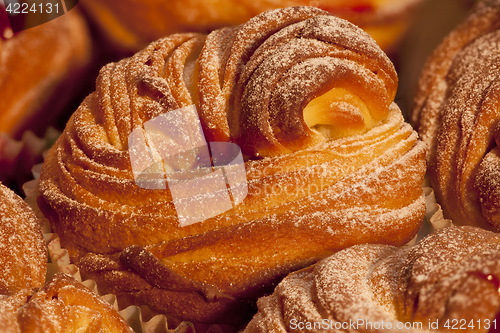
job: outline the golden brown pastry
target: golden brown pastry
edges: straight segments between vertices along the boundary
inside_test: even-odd
[[[424,213],[422,187],[425,165],[424,147],[393,101],[397,85],[397,77],[392,63],[371,38],[359,28],[320,9],[309,7],[295,7],[266,12],[237,27],[218,30],[210,34],[177,34],[157,41],[132,57],[106,66],[101,70],[95,90],[75,112],[59,140],[48,154],[42,170],[39,203],[84,276],[95,279],[103,291],[115,293],[123,303],[147,304],[156,310],[178,318],[203,323],[238,323],[252,301],[290,271],[304,267],[342,248],[355,244],[370,242],[402,245],[415,235]],[[172,187],[164,190],[142,188],[135,183],[128,138],[146,123],[161,116],[186,115],[194,103],[207,141],[231,142],[239,145],[244,155],[248,193],[243,202],[221,214],[184,227],[176,211]],[[196,199],[190,198],[193,209],[205,209]]]
[[[2,20],[0,27],[0,181],[10,187],[20,191],[21,185],[32,178],[31,169],[34,164],[41,162],[46,142],[35,137],[29,130],[43,136],[48,126],[62,121],[58,118],[66,111],[70,111],[68,107],[82,89],[82,78],[86,75],[84,71],[88,69],[91,55],[91,43],[87,25],[76,8],[51,21],[13,34],[2,2],[0,2],[0,16]],[[34,3],[30,0],[23,3]],[[38,13],[32,15],[39,16],[42,14]]]
[[[43,132],[51,119],[57,115],[74,94],[79,85],[84,70],[90,61],[91,49],[90,39],[86,24],[78,11],[75,9],[53,20],[38,26],[13,34],[9,27],[1,31],[0,46],[0,132],[11,135],[18,139],[27,128],[34,129]],[[5,8],[0,4],[0,9],[5,15]]]
[[[473,227],[448,227],[429,236],[413,247],[396,248],[391,246],[370,244],[359,245],[340,251],[316,265],[289,275],[279,284],[272,295],[258,300],[259,311],[244,331],[249,333],[258,332],[272,333],[283,332],[396,332],[414,333],[447,332],[453,331],[483,333],[498,331],[500,308],[499,278],[500,274],[500,236],[496,233]]]
[[[87,12],[89,19],[97,24],[103,34],[116,45],[128,50],[137,51],[155,39],[177,32],[207,32],[217,28],[243,23],[252,17],[267,10],[292,6],[316,6],[354,23],[369,32],[384,50],[392,48],[406,28],[412,12],[420,0],[321,0],[317,1],[309,0],[258,0],[254,1],[244,0],[112,0],[105,1],[95,0],[81,0],[80,2]]]
[[[79,332],[133,332],[116,311],[83,285],[67,275],[57,274],[49,284],[44,286],[46,277],[47,265],[47,251],[38,220],[28,204],[6,187],[0,183],[0,333],[58,332],[62,333]]]
[[[446,217],[458,224],[468,224],[490,229],[500,230],[500,152],[498,148],[500,141],[500,1],[497,0],[481,1],[475,12],[462,24],[453,31],[435,51],[424,68],[420,81],[413,114],[413,119],[423,140],[429,145],[429,174],[432,185],[436,192],[438,201],[442,206]]]
[[[42,289],[36,292],[26,289],[9,296],[0,296],[0,331],[4,333],[25,333],[38,332],[67,333],[87,332],[104,333],[116,333],[133,332],[113,307],[101,299],[82,284],[65,274],[59,273]]]
[[[47,253],[39,222],[31,208],[19,197],[13,192],[0,183],[0,294],[9,294],[17,292],[23,289],[39,288],[44,285],[45,280],[47,257]]]

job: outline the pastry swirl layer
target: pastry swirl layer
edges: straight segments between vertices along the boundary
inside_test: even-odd
[[[244,332],[323,332],[327,331],[344,332],[373,332],[375,327],[388,331],[411,333],[449,332],[454,326],[461,331],[478,333],[494,331],[496,326],[492,320],[498,319],[500,307],[499,279],[500,273],[500,235],[479,228],[467,227],[449,227],[429,236],[413,247],[396,248],[391,246],[370,244],[358,245],[341,251],[312,267],[290,274],[277,287],[273,294],[258,301],[259,311]]]
[[[398,82],[393,65],[368,35],[351,24],[312,7],[296,7],[267,12],[238,27],[221,29],[209,34],[178,34],[156,41],[132,57],[103,67],[97,80],[96,89],[75,112],[57,143],[49,152],[42,170],[40,204],[83,273],[99,282],[102,289],[115,293],[125,302],[149,304],[155,310],[169,313],[181,318],[205,323],[237,321],[248,303],[293,269],[303,267],[339,249],[358,243],[373,242],[401,245],[414,236],[424,213],[422,183],[425,170],[425,150],[410,125],[406,124],[393,100]],[[192,104],[196,105],[206,141],[227,141],[239,144],[245,157],[248,194],[242,203],[220,215],[192,225],[180,227],[170,191],[143,189],[135,184],[128,149],[128,137],[133,130],[152,118]]]
[[[8,296],[0,296],[0,330],[5,333],[58,332],[79,332],[83,331],[101,333],[132,333],[133,331],[115,309],[82,284],[71,277],[58,272],[52,279],[52,281],[39,290],[24,289]]]
[[[412,117],[422,138],[430,146],[429,163],[429,174],[439,202],[443,207],[446,216],[458,224],[468,224],[490,229],[500,230],[500,124],[500,1],[481,1],[474,13],[461,25],[454,30],[433,53],[423,71],[420,81]]]

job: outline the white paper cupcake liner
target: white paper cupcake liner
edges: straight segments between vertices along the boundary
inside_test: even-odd
[[[412,246],[418,243],[422,239],[428,235],[439,229],[452,225],[451,220],[444,219],[443,213],[440,205],[436,201],[433,189],[426,183],[423,189],[423,193],[425,197],[426,209],[424,220],[418,232],[412,240],[408,242],[405,246]]]
[[[428,225],[429,229],[429,234],[437,230],[454,225],[451,220],[445,218],[441,207],[436,201],[434,190],[429,187],[424,188],[424,192],[426,199],[426,210],[425,221]]]

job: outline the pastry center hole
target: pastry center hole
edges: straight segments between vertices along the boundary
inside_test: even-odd
[[[334,88],[315,98],[309,102],[303,110],[304,121],[310,129],[319,133],[329,140],[350,136],[363,133],[374,127],[374,121],[365,103],[357,96],[352,94],[347,90],[343,88]]]

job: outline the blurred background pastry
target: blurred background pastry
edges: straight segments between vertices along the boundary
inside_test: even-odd
[[[149,42],[176,32],[207,32],[221,27],[241,24],[257,14],[271,9],[295,6],[313,6],[321,8],[350,21],[368,31],[377,41],[384,50],[389,51],[394,48],[410,22],[411,15],[420,0],[318,0],[216,0],[109,0],[105,1],[95,0],[80,0],[81,4],[86,11],[88,18],[98,26],[100,32],[105,35],[107,40],[123,51],[130,52],[135,52],[146,46]]]
[[[455,27],[465,19],[469,13],[474,2],[473,0],[426,0],[418,7],[413,15],[413,20],[407,32],[402,39],[396,53],[392,53],[391,55],[396,64],[399,80],[398,95],[397,93],[396,101],[402,110],[406,119],[410,119],[411,110],[416,92],[420,75],[426,61],[433,51],[450,32]]]
[[[429,145],[429,176],[437,197],[437,201],[442,205],[446,217],[452,219],[454,223],[475,225],[490,229],[500,230],[500,154],[499,150],[500,134],[500,0],[486,0],[478,3],[476,9],[465,21],[449,34],[429,59],[422,73],[412,115],[412,119],[422,138]]]
[[[14,34],[10,27],[5,27],[0,44],[0,116],[2,120],[0,124],[0,132],[9,134],[18,140],[27,128],[44,135],[44,131],[74,95],[76,89],[80,87],[83,71],[90,61],[91,49],[90,39],[86,24],[77,9],[72,9],[66,14],[43,24]]]
[[[368,244],[355,246],[341,251],[314,266],[290,274],[278,285],[273,294],[258,300],[259,311],[244,331],[248,333],[301,332],[403,332],[407,333],[438,332],[449,332],[456,326],[461,332],[484,333],[497,331],[500,308],[499,282],[500,270],[500,235],[476,227],[448,227],[429,236],[415,246],[399,248],[383,245]]]
[[[87,83],[84,79],[91,60],[91,42],[86,23],[76,8],[61,16],[45,23],[22,31],[14,31],[8,21],[5,8],[0,4],[1,31],[0,46],[0,180],[14,188],[29,179],[32,165],[41,161],[41,152],[45,143],[36,140],[32,134],[25,134],[27,130],[42,138],[49,126],[63,125],[74,108],[73,104],[83,92],[90,90]]]
[[[130,58],[105,66],[98,77],[95,92],[88,96],[73,115],[62,135],[48,154],[42,169],[40,205],[83,275],[96,280],[103,291],[115,293],[123,304],[147,304],[155,310],[180,319],[203,323],[239,324],[251,311],[254,299],[267,291],[283,276],[350,245],[369,242],[403,245],[418,231],[425,209],[422,188],[425,166],[425,148],[393,102],[397,87],[397,76],[391,61],[368,34],[352,24],[314,7],[295,7],[266,12],[237,27],[221,29],[208,34],[178,34],[156,41]],[[139,186],[132,156],[138,148],[131,139],[131,133],[147,133],[149,148],[168,153],[180,146],[167,144],[171,138],[159,136],[162,145],[153,144],[158,131],[146,132],[151,121],[170,117],[183,142],[191,142],[189,128],[180,121],[187,115],[198,118],[206,140],[238,144],[244,157],[244,177],[249,190],[244,200],[233,208],[198,223],[183,225],[170,184],[167,190],[167,176],[160,172],[155,189]],[[170,177],[188,177],[191,165],[190,154],[177,165],[167,163],[168,156],[162,155],[158,170],[179,170]],[[190,209],[208,210],[220,203],[205,204],[197,191],[189,197]],[[148,155],[139,155],[138,161],[148,163]]]

